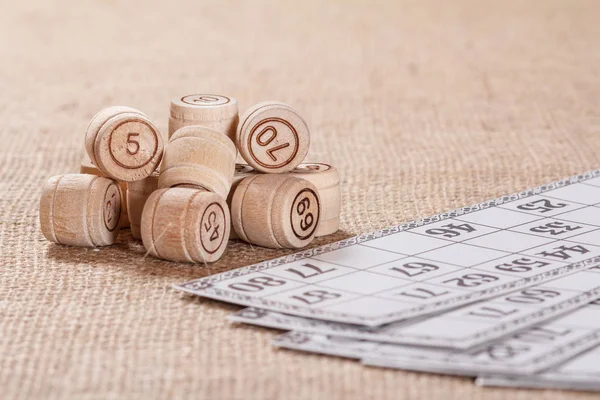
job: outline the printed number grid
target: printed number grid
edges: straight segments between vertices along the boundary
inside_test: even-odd
[[[233,321],[280,329],[307,332],[381,342],[466,349],[517,331],[533,324],[542,322],[580,307],[600,298],[600,267],[594,267],[550,281],[542,285],[531,286],[522,290],[430,317],[420,321],[398,322],[375,328],[297,317],[256,308],[242,309],[228,318]]]
[[[178,285],[178,289],[206,297],[320,319],[374,326],[441,311],[538,283],[586,267],[600,259],[600,223],[600,169],[586,174],[474,206],[303,252],[278,259]]]
[[[378,366],[419,371],[468,375],[477,375],[478,373],[529,374],[551,367],[600,344],[600,302],[595,302],[549,323],[535,325],[511,336],[465,351],[384,343],[292,331],[275,338],[272,343],[276,346],[291,349],[359,359],[366,365]]]

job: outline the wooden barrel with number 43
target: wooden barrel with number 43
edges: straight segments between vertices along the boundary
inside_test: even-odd
[[[156,257],[174,261],[203,263],[217,261],[223,253],[228,243],[230,227],[230,214],[225,200],[217,194],[201,189],[177,187],[156,190],[147,199],[141,216],[141,235],[144,246],[149,253]]]

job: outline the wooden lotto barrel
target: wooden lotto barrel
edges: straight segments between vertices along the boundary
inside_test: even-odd
[[[321,213],[320,199],[316,187],[306,180],[287,175],[269,174],[258,174],[243,179],[236,188],[231,201],[231,217],[233,226],[239,238],[250,243],[271,248],[300,248],[306,246],[313,240],[318,226]]]
[[[303,161],[309,149],[310,139],[308,126],[296,110],[287,104],[274,101],[270,101],[257,104],[246,111],[240,120],[236,134],[235,142],[242,156],[247,163],[258,171],[266,173],[282,173],[291,171]]]
[[[158,172],[154,172],[152,175],[142,180],[127,183],[127,196],[128,200],[127,205],[132,236],[137,239],[141,239],[141,221],[143,209],[148,198],[158,187]]]
[[[155,171],[160,163],[163,153],[163,145],[162,136],[154,124],[141,111],[122,106],[114,106],[102,110],[93,117],[87,129],[85,142],[86,150],[93,164],[108,176],[116,180],[128,182],[140,180],[145,178]]]
[[[240,182],[247,177],[257,174],[258,172],[251,167],[247,164],[238,163],[235,168],[235,172],[229,194],[227,198],[227,204],[231,210],[231,202],[235,191]],[[239,239],[232,225],[230,232],[230,239]]]
[[[321,163],[306,163],[300,165],[290,172],[293,176],[304,179],[312,183],[318,190],[321,203],[321,216],[315,236],[320,237],[334,233],[339,229],[340,221],[341,202],[340,183],[340,176],[338,170],[329,164]]]
[[[152,255],[156,257],[174,261],[199,263],[217,261],[223,253],[228,243],[230,224],[229,210],[223,197],[202,189],[182,188],[157,189],[148,197],[142,213],[141,224],[141,234],[143,243],[147,251]]]
[[[239,119],[237,101],[233,98],[221,95],[207,94],[193,94],[172,99],[170,107],[169,130],[169,138],[179,129],[186,126],[197,125],[206,126],[228,136],[233,142]]]
[[[68,174],[51,177],[44,185],[40,202],[40,223],[42,232],[49,241],[67,245],[89,247],[104,246],[112,244],[116,241],[119,231],[119,218],[123,204],[121,190],[118,183],[110,179],[86,174]]]
[[[120,181],[122,182],[118,182],[121,188],[122,198],[122,202],[121,213],[119,221],[119,229],[125,229],[130,227],[130,222],[128,212],[127,186],[127,182]],[[109,177],[92,163],[87,154],[85,154],[81,162],[79,172],[81,174],[89,174],[104,177]]]
[[[159,188],[165,188],[183,185],[191,185],[206,189],[226,198],[229,192],[234,174],[237,151],[232,141],[226,136],[212,129],[202,126],[188,126],[178,130],[170,139],[163,161],[159,178]]]

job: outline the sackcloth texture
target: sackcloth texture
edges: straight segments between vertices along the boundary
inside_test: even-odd
[[[338,167],[342,175],[342,225],[339,233],[313,242],[315,246],[485,200],[600,167],[600,3],[594,0],[414,1],[353,0],[235,1],[5,0],[0,17],[0,399],[434,399],[593,399],[595,395],[575,392],[486,389],[475,387],[470,379],[365,367],[354,361],[274,349],[269,344],[278,331],[229,324],[224,317],[240,308],[175,292],[170,285],[290,253],[231,243],[222,260],[209,266],[180,264],[144,257],[144,247],[123,230],[117,245],[97,250],[65,247],[46,242],[38,225],[38,204],[42,185],[49,176],[79,171],[86,125],[95,112],[108,105],[128,105],[143,110],[166,133],[169,100],[177,95],[201,92],[228,94],[238,99],[241,112],[256,102],[273,99],[290,103],[306,117],[311,129],[310,161],[326,161]]]

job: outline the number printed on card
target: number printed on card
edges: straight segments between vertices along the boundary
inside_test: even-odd
[[[432,263],[424,262],[408,262],[410,263],[405,263],[400,266],[390,268],[391,271],[396,271],[401,274],[409,278],[411,278],[428,273],[433,271],[437,271],[439,268],[438,266]]]
[[[471,233],[476,231],[475,227],[467,223],[459,224],[450,223],[442,226],[438,228],[429,229],[424,232],[430,235],[440,235],[446,238],[454,238],[459,236],[462,234]]]
[[[537,268],[541,268],[550,265],[550,263],[545,261],[537,260],[532,259],[527,257],[522,257],[512,261],[512,262],[500,264],[495,266],[496,269],[500,271],[507,272],[521,273],[530,271]]]
[[[555,200],[543,199],[531,201],[517,206],[517,209],[524,211],[529,211],[543,213],[541,214],[550,212],[554,210],[561,209],[568,206],[569,204],[565,202]]]
[[[269,287],[276,287],[280,286],[285,285],[286,281],[284,280],[274,278],[267,276],[263,277],[257,277],[251,278],[246,282],[241,282],[230,284],[229,288],[239,291],[246,292],[252,292],[261,291]]]
[[[311,278],[336,271],[337,270],[333,266],[325,268],[320,267],[310,263],[305,263],[298,267],[292,268],[288,268],[285,270],[296,275],[303,279],[307,279]]]
[[[508,302],[520,304],[538,304],[543,303],[547,300],[560,296],[561,292],[556,290],[535,288],[530,288],[522,290],[522,291],[505,297],[505,301]]]

